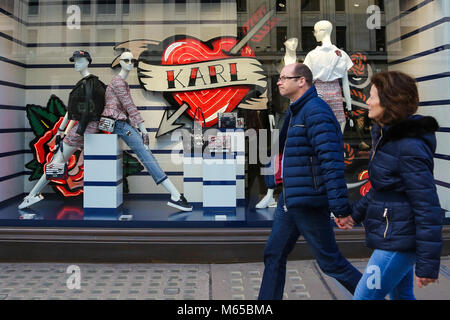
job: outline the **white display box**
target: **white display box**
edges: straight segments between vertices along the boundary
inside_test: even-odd
[[[91,210],[105,211],[117,209],[123,204],[123,172],[121,151],[119,143],[119,137],[115,134],[85,134],[84,165],[84,191],[83,196],[85,212]]]

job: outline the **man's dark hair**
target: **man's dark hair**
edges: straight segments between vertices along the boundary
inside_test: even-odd
[[[311,71],[308,66],[302,63],[296,63],[294,71],[296,76],[300,76],[305,78],[308,85],[311,86],[312,86],[313,82],[313,75]]]

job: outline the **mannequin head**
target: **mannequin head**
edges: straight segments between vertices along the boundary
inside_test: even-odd
[[[90,63],[89,62],[87,58],[81,57],[79,58],[74,58],[74,62],[75,62],[74,66],[76,71],[81,72],[82,72],[87,69]]]
[[[286,51],[296,51],[298,44],[298,39],[296,38],[291,38],[287,40],[286,40],[284,44],[286,48]]]
[[[330,39],[331,34],[333,29],[333,26],[331,22],[324,20],[317,22],[314,27],[314,35],[317,41],[320,42],[324,42],[324,40]]]
[[[134,58],[132,53],[130,52],[124,52],[120,57],[120,64],[123,70],[130,72],[129,71],[133,70],[134,66],[134,65],[136,62],[136,60]]]

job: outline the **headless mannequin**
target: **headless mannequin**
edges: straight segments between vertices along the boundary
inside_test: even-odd
[[[330,21],[323,20],[316,23],[314,27],[314,34],[317,41],[322,43],[322,47],[332,47],[333,45],[331,41],[331,35],[333,27]],[[351,103],[351,99],[350,88],[349,84],[348,73],[344,72],[342,79],[342,86],[344,97],[346,104],[347,110],[351,112],[352,108]],[[341,130],[343,134],[345,127],[346,123],[341,121]],[[350,120],[350,125],[353,126],[353,122],[354,121]],[[307,64],[306,61],[305,59],[305,64]],[[312,70],[311,66],[309,66]]]
[[[40,193],[41,191],[50,181],[46,179],[46,175],[42,175],[41,177],[29,194],[19,206],[19,210],[25,208],[44,199],[44,198]],[[74,154],[77,148],[69,145],[62,141],[63,148],[62,152],[60,148],[52,159],[52,163],[64,163],[68,162],[69,158]],[[76,71],[80,72],[82,78],[86,77],[90,75],[88,68],[89,62],[87,58],[82,57],[78,58],[75,58],[75,62],[74,66]],[[58,130],[60,136],[62,137],[68,134],[77,121],[73,120],[69,121],[67,112]]]
[[[131,61],[134,59],[134,58],[131,52],[124,52],[120,57],[121,72],[120,70],[119,75],[125,81],[129,74],[133,69],[135,65]],[[171,198],[173,201],[177,201],[180,199],[181,195],[177,189],[170,180],[171,179],[167,178],[160,184],[171,194]],[[145,126],[143,122],[138,125],[138,128],[142,136],[144,141],[149,141],[148,133]],[[150,150],[149,146],[145,143],[144,143],[146,150]],[[129,63],[122,61],[127,59],[130,61]]]
[[[285,66],[288,65],[297,63],[296,50],[298,46],[298,38],[290,38],[284,43],[286,51],[283,61]],[[266,195],[261,199],[255,207],[255,208],[260,209],[276,206],[276,202],[273,196],[274,192],[274,189],[268,188]],[[271,132],[273,132],[276,127],[275,122],[275,117],[273,114],[269,114],[269,123]],[[280,129],[282,128],[277,128]]]

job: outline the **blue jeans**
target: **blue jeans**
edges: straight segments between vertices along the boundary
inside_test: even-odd
[[[146,149],[141,136],[139,132],[133,127],[125,121],[116,121],[115,129],[113,133],[118,135],[131,149],[136,155],[145,167],[154,180],[157,185],[164,181],[167,177],[163,170],[160,167],[158,163],[154,157],[151,151]]]
[[[274,169],[275,168],[273,162],[273,160],[266,165],[265,164],[265,168],[267,168],[267,170],[270,170],[271,174],[265,174],[264,176],[264,180],[267,188],[270,189],[275,189],[277,185],[276,183],[276,179]],[[273,167],[270,169],[271,165]]]
[[[354,300],[383,300],[389,293],[392,300],[415,300],[414,291],[414,275],[415,253],[410,253],[391,251],[379,250],[375,250],[370,259],[363,275],[358,285],[354,295]]]
[[[263,300],[269,300],[282,299],[284,290],[286,271],[287,258],[289,254],[293,249],[299,236],[303,235],[309,247],[319,266],[324,273],[334,278],[338,281],[349,291],[353,294],[362,274],[345,259],[339,251],[335,239],[332,221],[330,215],[328,208],[300,209],[291,209],[287,212],[284,212],[282,206],[284,202],[282,193],[280,197],[274,218],[272,230],[266,245],[264,252],[264,258],[265,268],[258,299]]]

